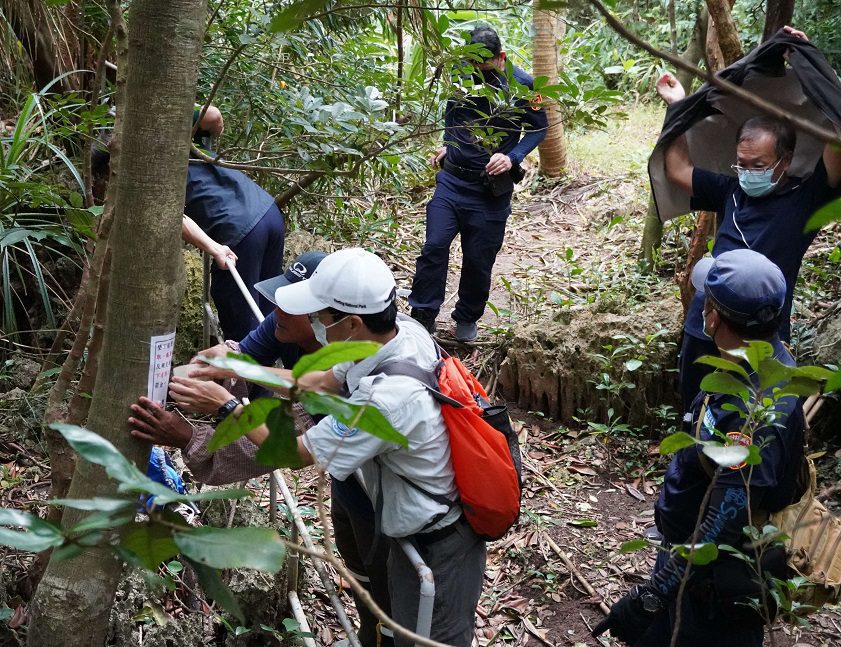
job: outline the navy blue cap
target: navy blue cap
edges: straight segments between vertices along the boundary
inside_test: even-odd
[[[698,262],[692,272],[692,284],[713,302],[714,306],[729,320],[747,326],[769,323],[778,317],[783,307],[786,294],[786,281],[779,267],[760,253],[747,249],[737,249],[722,253],[715,258],[705,257]]]
[[[298,256],[289,266],[284,274],[254,284],[254,288],[262,295],[272,303],[276,305],[275,293],[278,288],[302,281],[310,278],[327,253],[319,251],[309,251]]]

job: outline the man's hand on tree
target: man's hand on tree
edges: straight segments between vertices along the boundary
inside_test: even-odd
[[[132,428],[130,432],[132,436],[159,445],[184,449],[192,438],[193,430],[189,422],[175,412],[167,411],[156,402],[141,396],[136,404],[131,405],[132,416],[127,419]]]
[[[609,630],[612,636],[630,645],[636,643],[646,632],[659,614],[666,612],[665,604],[651,588],[638,585],[611,607],[609,615],[593,629],[592,636],[596,637]]]
[[[169,396],[180,409],[201,413],[216,413],[220,408],[234,397],[229,391],[216,382],[197,379],[173,377],[169,385]]]
[[[508,171],[512,168],[512,161],[507,155],[500,153],[494,153],[491,157],[485,169],[488,175],[498,175]]]
[[[669,73],[665,73],[656,80],[655,88],[660,97],[669,105],[683,99],[686,95],[685,89],[675,76]]]
[[[446,147],[440,147],[429,159],[430,166],[437,168],[446,155]]]

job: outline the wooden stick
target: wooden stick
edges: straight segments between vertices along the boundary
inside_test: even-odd
[[[595,598],[602,598],[598,605],[601,611],[606,615],[610,614],[610,609],[603,599],[577,569],[562,550],[551,538],[548,534],[544,533],[545,538],[550,547],[561,559],[568,571],[576,578],[589,594]]]

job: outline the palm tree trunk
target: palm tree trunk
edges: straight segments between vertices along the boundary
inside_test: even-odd
[[[556,84],[561,66],[559,59],[559,43],[565,32],[565,23],[560,19],[560,15],[555,11],[534,9],[533,72],[535,76],[547,76],[550,84]],[[549,125],[546,136],[539,146],[540,172],[547,177],[559,177],[566,164],[566,151],[562,116],[555,101],[544,101],[544,107],[546,111]]]
[[[183,289],[184,275],[180,237],[192,110],[206,7],[205,0],[134,0],[131,5],[126,101],[118,110],[120,121],[114,131],[123,151],[110,180],[117,183],[113,229],[111,235],[112,263],[105,332],[88,424],[139,465],[148,461],[149,446],[130,437],[126,423],[130,403],[147,390],[151,337],[174,332]],[[106,548],[92,547],[76,557],[62,561],[51,560],[33,601],[28,644],[40,647],[79,647],[104,644],[112,603],[123,565]],[[116,488],[100,468],[81,460],[76,468],[68,497],[115,496]],[[62,520],[65,527],[79,521],[81,514],[67,509]]]

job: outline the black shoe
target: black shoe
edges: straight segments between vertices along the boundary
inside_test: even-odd
[[[436,320],[438,312],[430,309],[412,308],[411,311],[410,316],[423,326],[431,335],[435,332],[436,324]]]

